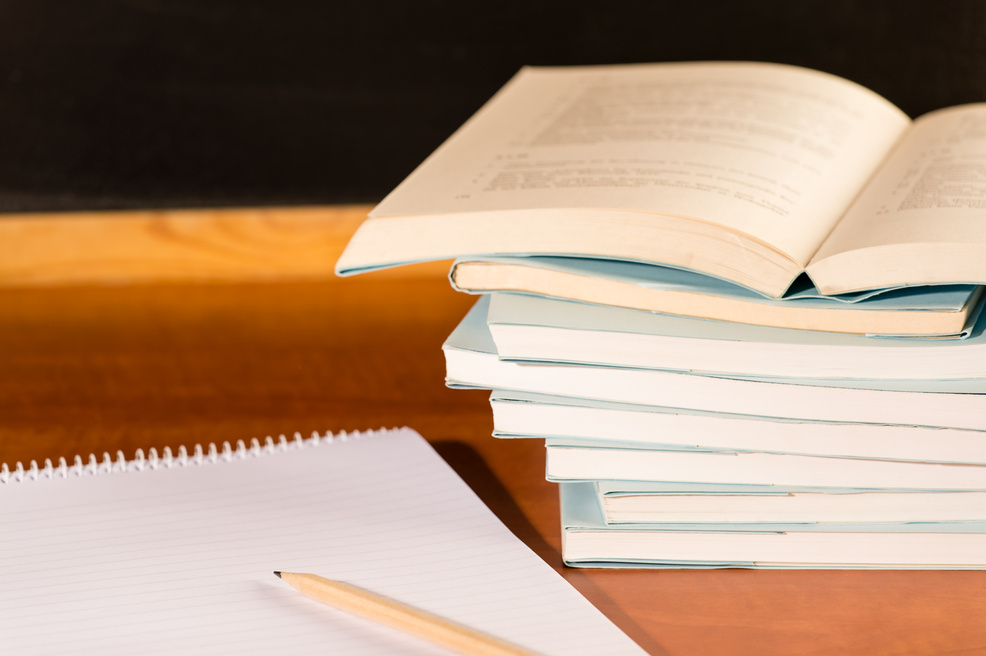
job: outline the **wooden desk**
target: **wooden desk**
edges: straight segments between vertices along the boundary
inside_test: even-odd
[[[543,449],[538,441],[497,441],[490,437],[491,420],[486,393],[446,390],[440,345],[472,301],[448,289],[444,265],[422,265],[346,279],[327,278],[327,266],[280,274],[315,277],[306,281],[98,285],[89,268],[85,286],[71,280],[72,267],[56,264],[100,260],[100,248],[116,250],[131,272],[108,277],[147,280],[200,277],[195,266],[236,251],[236,213],[220,216],[230,236],[218,240],[162,238],[161,249],[184,249],[184,269],[170,269],[155,258],[154,226],[127,216],[100,238],[73,248],[71,239],[62,240],[62,255],[20,259],[20,277],[11,275],[14,250],[22,254],[46,242],[15,238],[46,226],[10,224],[0,247],[0,281],[22,285],[0,288],[0,461],[10,462],[122,450],[129,457],[139,447],[202,443],[288,433],[410,425],[423,434],[518,536],[652,654],[986,654],[986,572],[695,571],[573,570],[560,565],[557,499],[554,486],[543,480]],[[277,268],[269,262],[290,261],[293,248],[319,251],[330,265],[358,220],[358,211],[323,212],[303,230],[292,212],[271,219],[272,225],[291,225],[290,238],[268,240],[274,248],[252,245],[254,256],[226,279],[258,277]],[[60,286],[23,286],[41,280],[60,281]],[[208,218],[192,232],[210,230]]]

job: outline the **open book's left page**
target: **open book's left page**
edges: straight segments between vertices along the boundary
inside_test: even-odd
[[[273,576],[273,570],[303,571],[346,581],[544,654],[643,654],[641,650],[504,527],[420,436],[407,428],[342,439],[246,449],[245,457],[173,459],[139,471],[60,476],[0,485],[4,538],[0,545],[0,630],[5,650],[21,654],[81,653],[284,654],[445,654],[442,649],[306,599]]]

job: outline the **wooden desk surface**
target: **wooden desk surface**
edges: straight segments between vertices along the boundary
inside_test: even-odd
[[[2,278],[14,241],[0,245],[0,281],[23,286],[0,287],[0,461],[10,463],[121,450],[130,458],[136,448],[172,446],[288,433],[410,425],[423,434],[498,515],[525,542],[652,654],[986,654],[986,572],[716,571],[578,570],[562,567],[555,486],[543,481],[543,450],[539,441],[497,441],[490,437],[491,419],[486,393],[446,390],[440,345],[472,301],[448,289],[444,265],[423,265],[340,280],[308,270],[316,279],[274,282],[171,283],[122,285],[75,284],[46,263],[31,280],[61,280],[61,286],[25,286],[25,276]],[[353,212],[329,213],[315,232],[325,237],[323,254],[333,260],[357,221]],[[138,234],[140,226],[122,224],[102,240],[107,249],[115,234]],[[93,259],[92,244],[64,256],[63,261]],[[153,275],[131,275],[133,280],[168,279],[159,267]],[[192,240],[205,258],[215,244]],[[291,252],[280,243],[282,260]]]

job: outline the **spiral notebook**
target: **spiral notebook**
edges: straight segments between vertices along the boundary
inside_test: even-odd
[[[0,640],[6,652],[22,654],[81,653],[284,654],[445,654],[445,650],[304,598],[273,575],[273,570],[302,571],[346,581],[544,654],[643,654],[641,650],[508,530],[419,435],[407,428],[366,433],[242,444],[138,455],[132,460],[103,458],[0,471]]]

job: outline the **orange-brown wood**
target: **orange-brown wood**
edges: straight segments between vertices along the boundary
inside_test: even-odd
[[[60,214],[7,214],[0,221],[0,286],[79,284],[110,284],[147,282],[275,280],[323,278],[330,275],[348,237],[365,216],[369,206],[356,205],[332,207],[285,207],[66,213]]]
[[[0,289],[0,461],[10,463],[121,450],[129,457],[139,447],[203,443],[288,433],[410,425],[426,436],[505,524],[652,654],[785,654],[986,654],[986,572],[573,570],[561,566],[556,490],[543,479],[543,448],[536,440],[494,441],[486,392],[446,390],[440,344],[472,301],[448,288],[443,265],[422,265],[345,279],[328,277],[302,282],[60,286]],[[343,215],[327,252],[338,252],[356,221]]]

